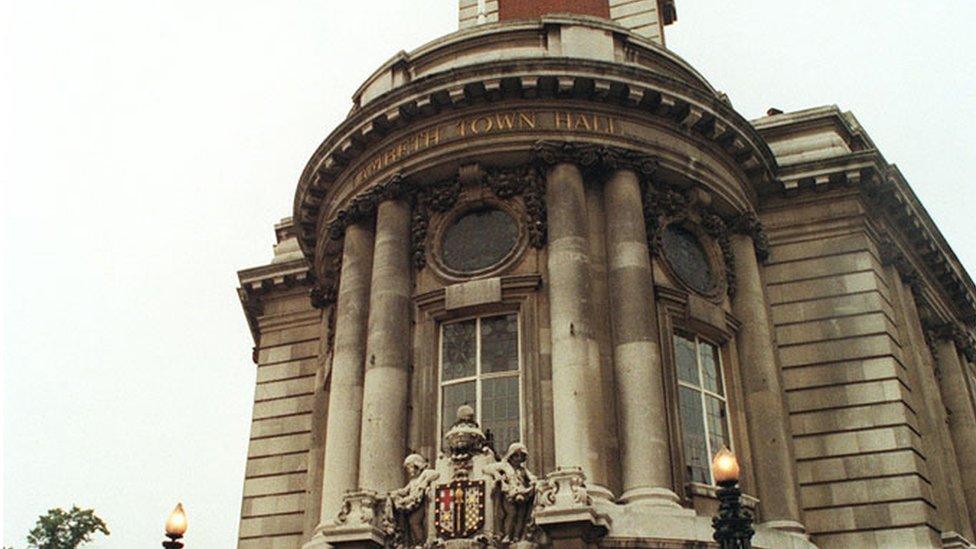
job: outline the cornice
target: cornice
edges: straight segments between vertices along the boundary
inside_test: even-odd
[[[407,84],[372,102],[342,123],[314,154],[300,180],[295,201],[295,217],[301,246],[307,257],[313,255],[324,201],[336,183],[344,179],[346,168],[379,139],[408,125],[443,112],[480,104],[499,103],[511,98],[586,101],[628,109],[664,120],[679,132],[691,132],[718,145],[751,180],[755,188],[771,183],[776,164],[771,151],[752,126],[713,93],[638,67],[600,61],[553,58],[507,60],[468,66],[446,74],[439,74]]]
[[[934,283],[947,298],[946,302],[962,322],[971,326],[976,325],[976,287],[966,271],[962,267],[955,255],[896,167],[887,165],[881,173],[872,173],[860,186],[862,195],[870,207],[866,213],[876,220],[886,221],[891,230],[899,233],[900,239],[889,238],[887,243],[882,243],[883,255],[911,282],[918,284],[921,280],[908,256],[916,258],[925,271],[925,279]],[[908,250],[904,250],[898,245],[898,241],[904,242]]]
[[[239,271],[238,276],[240,284],[237,293],[246,317],[251,334],[256,345],[259,341],[260,333],[257,318],[263,314],[263,306],[262,297],[272,291],[297,288],[311,288],[313,284],[313,278],[308,263],[305,259],[276,263]]]
[[[843,187],[857,190],[868,205],[865,214],[881,227],[888,226],[899,238],[884,237],[880,247],[889,264],[894,264],[907,282],[917,285],[929,279],[942,293],[960,320],[970,325],[976,324],[976,286],[896,166],[887,163],[881,153],[874,148],[828,158],[780,166],[778,175],[780,195],[788,198],[809,192],[822,192]],[[924,278],[915,268],[916,263],[925,271]],[[909,255],[919,261],[910,261]]]

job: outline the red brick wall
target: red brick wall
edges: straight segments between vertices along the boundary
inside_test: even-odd
[[[499,0],[499,21],[514,19],[536,18],[549,13],[574,13],[609,18],[609,0]]]

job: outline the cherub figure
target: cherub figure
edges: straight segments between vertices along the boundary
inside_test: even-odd
[[[536,490],[536,477],[524,465],[527,459],[527,450],[524,444],[517,442],[510,445],[503,459],[484,471],[489,474],[496,480],[495,496],[496,500],[496,507],[500,521],[500,527],[503,543],[514,543],[526,539],[531,522]]]
[[[392,491],[389,496],[393,515],[394,529],[398,539],[398,545],[410,548],[423,546],[426,542],[426,504],[428,492],[431,485],[439,476],[437,472],[429,468],[426,459],[420,455],[415,453],[409,455],[405,460],[403,465],[409,479],[406,485],[402,488]]]

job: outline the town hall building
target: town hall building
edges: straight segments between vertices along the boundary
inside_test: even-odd
[[[726,447],[739,459],[744,505],[755,517],[753,546],[771,548],[856,547],[976,547],[976,287],[899,170],[884,157],[852,114],[830,106],[745,120],[701,74],[665,46],[664,28],[677,18],[675,0],[459,0],[459,30],[388,60],[355,91],[350,115],[317,147],[297,182],[292,215],[275,226],[277,241],[270,264],[240,271],[239,295],[254,342],[257,379],[239,535],[239,548],[502,546],[700,547],[710,542],[717,503],[712,457]]]

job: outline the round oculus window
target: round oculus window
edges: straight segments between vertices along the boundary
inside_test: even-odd
[[[677,225],[668,225],[663,232],[663,252],[668,263],[677,276],[688,286],[697,292],[704,294],[714,293],[716,289],[716,282],[706,253],[698,237],[691,232]]]
[[[480,271],[491,267],[502,261],[517,246],[518,236],[518,226],[514,218],[508,213],[499,209],[486,207],[469,211],[460,216],[444,231],[441,246],[441,262],[450,269],[459,272],[468,273]]]

